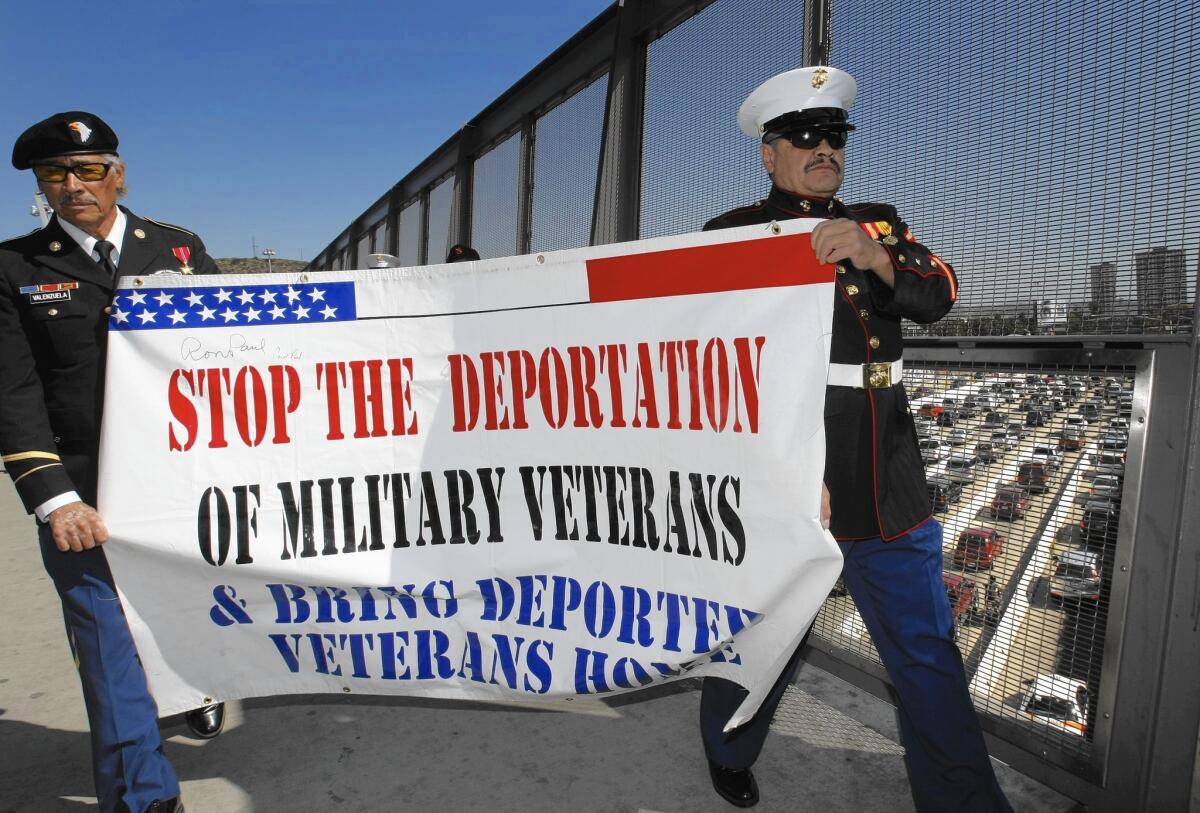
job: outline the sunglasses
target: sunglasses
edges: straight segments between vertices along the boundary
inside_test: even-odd
[[[786,139],[795,147],[801,149],[812,149],[817,147],[822,141],[826,141],[832,149],[840,149],[845,146],[849,132],[844,129],[834,129],[823,127],[807,127],[794,130],[784,134],[780,138]]]
[[[93,182],[102,180],[107,177],[110,170],[110,164],[102,162],[91,162],[71,165],[39,164],[32,167],[33,172],[38,180],[51,183],[60,183],[65,181],[68,173],[74,174],[77,179],[86,182]]]

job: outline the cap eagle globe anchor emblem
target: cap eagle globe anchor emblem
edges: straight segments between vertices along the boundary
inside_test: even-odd
[[[814,88],[820,88],[827,82],[828,72],[823,68],[818,68],[814,73],[811,80],[811,86]]]

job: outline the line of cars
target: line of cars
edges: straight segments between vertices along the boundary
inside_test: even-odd
[[[1005,458],[1031,431],[1039,433],[1031,450],[1017,466],[1015,482],[1000,484],[983,511],[998,520],[1017,521],[1029,514],[1034,496],[1049,491],[1053,475],[1063,467],[1067,453],[1082,451],[1094,437],[1096,443],[1090,487],[1072,546],[1058,550],[1051,564],[1050,593],[1058,601],[1075,607],[1100,601],[1107,556],[1114,545],[1132,401],[1132,387],[1115,379],[1030,377],[1023,381],[993,382],[988,388],[1000,396],[980,411],[981,420],[966,437],[949,435],[964,416],[953,398],[942,402],[937,423],[944,427],[940,438],[933,437],[931,419],[920,438],[927,467],[946,461],[928,476],[930,501],[935,511],[945,511],[962,499],[964,487],[974,481],[976,469]],[[1086,735],[1089,687],[1080,677],[1049,672],[1029,678],[1018,705],[1025,716],[1046,726],[1072,735]],[[956,624],[979,619],[979,591],[967,572],[991,568],[1005,548],[1005,530],[973,526],[960,532],[950,561],[964,573],[945,573],[944,580]],[[1013,420],[1011,403],[1024,413],[1024,420]],[[988,590],[997,595],[993,624],[999,620],[998,590]],[[1115,409],[1116,415],[1105,423],[1105,413]],[[1078,405],[1067,415],[1067,406]]]

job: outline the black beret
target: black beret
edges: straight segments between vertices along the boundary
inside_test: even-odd
[[[114,131],[96,115],[81,111],[70,111],[56,114],[28,128],[17,140],[13,148],[12,165],[19,170],[29,169],[34,162],[53,157],[76,154],[116,154],[118,139]]]
[[[464,244],[455,244],[449,251],[445,262],[450,263],[464,261],[476,261],[481,259],[477,251],[470,247]]]

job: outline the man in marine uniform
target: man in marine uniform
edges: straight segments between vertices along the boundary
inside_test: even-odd
[[[91,734],[94,779],[100,808],[105,811],[182,811],[177,777],[162,751],[155,703],[150,694],[101,546],[109,535],[95,507],[108,314],[118,275],[147,274],[162,270],[190,273],[219,273],[199,237],[186,230],[139,217],[115,203],[124,192],[124,165],[117,153],[118,137],[100,117],[77,110],[50,116],[26,130],[15,143],[11,162],[17,170],[31,169],[55,214],[43,229],[0,244],[0,455],[27,510],[37,516],[42,559],[61,597],[69,640],[79,669]],[[188,712],[188,725],[198,737],[215,737],[224,722],[220,704]]]
[[[946,315],[957,297],[957,281],[952,267],[918,242],[892,205],[877,203],[846,205],[834,196],[843,181],[845,140],[854,128],[846,119],[857,89],[854,78],[839,69],[818,66],[789,71],[771,78],[751,93],[738,112],[739,127],[760,142],[760,159],[773,183],[767,199],[709,220],[707,230],[798,218],[823,218],[812,234],[812,247],[819,261],[836,264],[832,338],[825,411],[827,446],[822,514],[844,555],[844,580],[894,686],[912,794],[918,811],[1011,811],[993,771],[970,695],[960,654],[952,638],[953,622],[942,581],[942,528],[932,516],[914,426],[903,384],[901,318],[928,324]],[[798,661],[798,651],[754,719],[725,736],[721,730],[747,693],[734,683],[718,678],[705,679],[701,703],[701,728],[715,791],[735,806],[750,807],[758,801],[758,788],[750,769],[759,753],[777,705]]]

